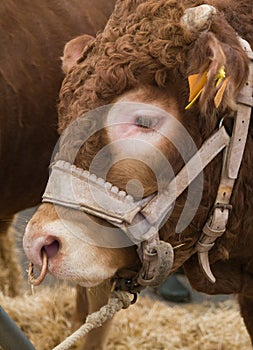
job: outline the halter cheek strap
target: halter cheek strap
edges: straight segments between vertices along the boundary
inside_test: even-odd
[[[241,164],[248,134],[251,112],[253,105],[253,53],[248,43],[244,40],[240,39],[242,46],[246,52],[250,60],[249,69],[249,74],[248,79],[238,95],[237,102],[237,113],[234,124],[233,133],[228,146],[224,152],[222,172],[216,198],[212,212],[203,228],[201,236],[196,246],[198,253],[199,262],[205,275],[211,283],[215,283],[216,280],[210,268],[209,258],[208,253],[214,245],[217,238],[223,235],[226,230],[229,214],[232,208],[230,201],[235,182],[237,178]]]

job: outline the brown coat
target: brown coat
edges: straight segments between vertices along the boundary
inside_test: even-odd
[[[48,176],[48,166],[50,162],[52,151],[57,140],[57,118],[56,107],[58,94],[63,77],[60,58],[62,54],[65,43],[74,37],[84,32],[91,35],[95,35],[97,31],[102,29],[113,8],[114,1],[83,1],[79,0],[67,1],[49,0],[32,2],[27,0],[8,0],[1,3],[0,8],[0,79],[1,91],[0,114],[0,191],[1,195],[0,206],[0,219],[15,213],[20,210],[39,204]]]

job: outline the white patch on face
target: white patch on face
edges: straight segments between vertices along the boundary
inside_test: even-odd
[[[140,101],[131,100],[132,95],[131,93],[116,102],[109,111],[106,120],[107,131],[111,145],[111,151],[118,160],[122,159],[122,153],[126,159],[126,157],[136,159],[136,156],[140,161],[147,162],[148,158],[152,157],[152,149],[158,149],[167,139],[173,143],[179,139],[181,126],[174,114],[178,114],[175,108],[171,108],[173,115],[163,109],[161,104],[158,102],[154,105],[143,103]]]

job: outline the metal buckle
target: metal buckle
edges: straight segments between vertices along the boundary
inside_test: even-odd
[[[222,209],[222,211],[226,209],[230,211],[232,210],[232,205],[227,203],[216,203],[213,208],[214,211],[216,208]]]

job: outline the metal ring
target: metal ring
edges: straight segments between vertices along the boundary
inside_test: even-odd
[[[137,293],[133,293],[133,300],[131,301],[131,305],[135,304],[137,300],[138,296],[138,294]]]
[[[29,283],[33,285],[33,286],[37,286],[42,283],[47,273],[47,269],[48,261],[47,255],[45,251],[42,251],[42,266],[40,274],[37,278],[34,275],[34,266],[32,262],[30,262],[28,272],[28,277]]]

